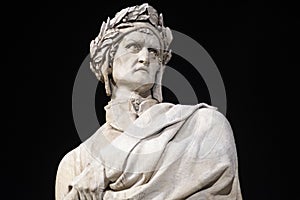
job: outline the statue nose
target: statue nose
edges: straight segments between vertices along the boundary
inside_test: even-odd
[[[138,58],[139,63],[142,63],[147,66],[149,65],[149,53],[147,48],[143,48],[139,53],[139,60]]]

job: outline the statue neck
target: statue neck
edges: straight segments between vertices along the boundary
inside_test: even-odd
[[[126,93],[126,96],[118,96],[118,98],[111,99],[111,100],[106,107],[105,105],[106,115],[106,121],[113,127],[118,130],[122,131],[126,129],[126,127],[133,123],[137,118],[147,110],[154,105],[158,103],[157,100],[153,99],[151,95],[149,95],[145,98],[144,98],[137,93],[132,91],[130,92],[132,93]]]
[[[127,87],[122,86],[120,87],[114,87],[112,91],[111,100],[112,101],[125,101],[129,100],[133,98],[137,98],[146,99],[152,98],[151,91],[152,90],[144,91],[137,91],[131,90]]]

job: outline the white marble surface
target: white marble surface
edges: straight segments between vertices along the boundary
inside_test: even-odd
[[[66,155],[59,164],[56,181],[56,200],[136,199],[242,199],[239,185],[237,153],[231,127],[226,118],[215,108],[202,103],[193,106],[162,103],[161,82],[165,65],[171,57],[169,46],[172,40],[171,30],[163,25],[163,18],[148,3],[139,6],[123,9],[112,19],[102,24],[99,35],[91,43],[91,68],[97,78],[105,84],[107,95],[111,96],[111,100],[105,108],[106,112],[106,121],[93,136]]]

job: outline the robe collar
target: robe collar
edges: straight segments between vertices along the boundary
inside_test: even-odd
[[[109,125],[115,129],[116,129],[123,132],[126,128],[130,125],[141,115],[148,109],[154,105],[158,103],[158,101],[154,99],[153,100],[151,95],[145,98],[142,97],[134,93],[133,92],[129,99],[119,100],[111,100],[104,108],[106,111],[106,120]]]

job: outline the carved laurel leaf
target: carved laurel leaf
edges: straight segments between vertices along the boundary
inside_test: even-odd
[[[99,41],[99,38],[97,36],[94,41],[94,44],[97,45]]]
[[[170,50],[168,51],[166,51],[163,56],[163,60],[164,64],[167,64],[171,58],[172,54],[172,51]]]
[[[168,45],[167,43],[168,47],[173,39],[173,36],[171,31],[167,26],[165,29],[166,38]]]
[[[154,15],[150,15],[149,19],[152,24],[156,26],[157,24],[157,17]]]
[[[139,6],[136,6],[135,10],[139,13],[141,14],[145,12],[147,8],[148,7],[149,7],[148,3],[145,3]]]
[[[96,68],[97,71],[99,71],[101,67],[100,67],[99,63],[97,63],[95,68]],[[101,61],[103,59],[101,56]]]
[[[131,12],[135,10],[137,6],[133,6],[129,8],[127,12]]]
[[[151,14],[149,18],[150,22],[154,25],[157,26],[158,20],[158,16],[154,14]]]
[[[104,37],[104,40],[111,38],[113,38],[120,32],[116,31],[114,32],[107,33]]]
[[[109,16],[105,25],[104,30],[106,32],[108,30],[109,26],[110,19]],[[103,36],[103,35],[102,34],[102,36]]]
[[[98,70],[97,65],[100,66],[102,65],[105,60],[105,55],[109,48],[108,44],[106,47],[101,48],[101,50],[97,52],[96,53],[96,54],[93,60],[96,65],[96,70],[97,68]]]
[[[121,21],[122,19],[127,13],[129,9],[130,8],[126,8],[124,9],[123,9],[115,15],[114,20],[114,24],[111,25],[113,26]]]
[[[109,38],[109,39],[104,40],[102,44],[101,43],[101,48],[103,48],[107,46],[107,45],[111,45],[113,41],[113,40]]]
[[[149,19],[152,24],[156,26],[157,26],[158,21],[158,17],[157,12],[153,7],[149,6],[147,9],[150,17]]]
[[[147,15],[141,15],[136,19],[139,20],[145,20],[149,19],[149,16]]]
[[[96,74],[96,71],[94,67],[94,65],[91,61],[90,64],[90,68],[94,74],[95,72]]]
[[[100,31],[98,35],[98,38],[102,38],[103,34],[104,36],[105,31],[105,29],[104,31],[106,24],[105,26],[105,22],[103,22],[101,26]]]
[[[159,17],[159,24],[162,26],[164,26],[163,19],[163,14],[161,13]]]
[[[130,27],[131,27],[135,26],[131,23],[129,22],[125,23],[123,23],[116,26],[118,29]]]
[[[135,12],[132,12],[128,14],[128,20],[136,20],[136,18],[137,18],[139,13]]]
[[[103,57],[102,53],[97,53],[94,58],[94,62],[97,63],[102,62],[100,61],[104,58]]]
[[[110,20],[110,26],[113,27],[114,27],[116,20],[117,19],[113,18]]]
[[[94,56],[97,49],[97,45],[95,45],[95,41],[93,39],[90,44],[90,49],[91,57],[93,57]]]

